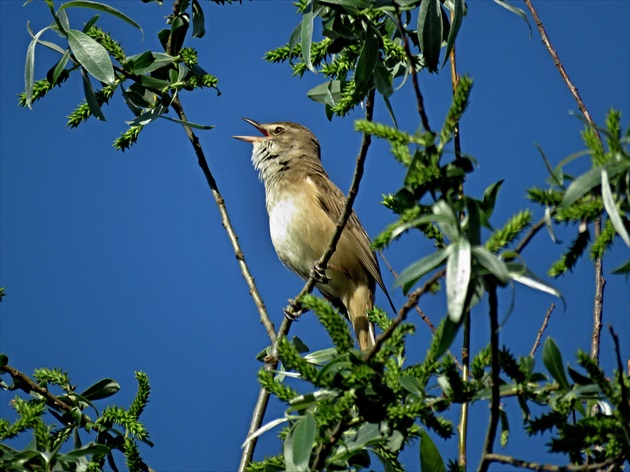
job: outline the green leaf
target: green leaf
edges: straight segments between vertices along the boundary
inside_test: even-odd
[[[630,237],[621,218],[611,191],[607,169],[604,166],[601,171],[602,198],[604,206],[612,224],[616,231],[629,248],[630,246]]]
[[[611,273],[615,274],[619,274],[628,273],[630,272],[630,260],[629,260],[612,270]]]
[[[204,125],[182,120],[177,119],[162,115],[159,115],[159,118],[165,119],[182,125],[186,127],[202,130],[210,130],[214,128],[216,126],[212,125]]]
[[[316,423],[312,413],[308,411],[305,416],[298,421],[285,440],[284,451],[287,470],[299,472],[308,472],[311,452],[315,444],[316,430]]]
[[[202,38],[205,34],[205,22],[203,10],[201,6],[197,0],[193,0],[192,3],[193,27],[193,38]]]
[[[355,74],[356,89],[360,92],[366,89],[371,82],[374,74],[374,69],[377,62],[379,47],[379,42],[377,37],[377,33],[372,25],[369,22],[366,31],[365,40],[358,59]]]
[[[471,245],[467,239],[461,238],[459,241],[451,245],[452,249],[447,261],[446,270],[446,288],[448,312],[449,317],[455,324],[459,322],[465,310],[465,305],[471,274]]]
[[[385,99],[393,94],[393,78],[391,74],[387,68],[381,60],[377,60],[374,67],[374,83],[377,90]],[[391,114],[393,119],[393,113],[390,109],[390,114]],[[390,104],[388,108],[388,109],[392,108]],[[392,120],[395,122],[395,119]]]
[[[567,367],[569,375],[573,381],[575,383],[581,385],[589,385],[594,383],[595,382],[591,379],[581,374],[573,369],[569,366]]]
[[[456,323],[451,320],[450,317],[446,317],[445,321],[438,330],[439,341],[435,356],[437,360],[439,358],[449,349],[457,334],[462,323]]]
[[[70,57],[70,51],[66,49],[61,59],[57,63],[53,71],[51,79],[51,83],[56,83],[59,77],[64,70]]]
[[[442,29],[443,27],[441,15],[442,15],[439,0],[423,0],[420,6],[417,25],[417,30],[419,45],[429,72],[437,72],[438,65],[443,33]]]
[[[519,16],[524,20],[528,27],[531,38],[532,33],[532,29],[526,14],[522,9],[515,7],[504,0],[493,0],[498,4],[509,11]]]
[[[566,208],[583,196],[589,191],[601,183],[601,172],[600,168],[593,168],[573,181],[565,193],[561,206]]]
[[[501,284],[507,284],[511,278],[505,262],[482,246],[476,246],[471,250],[477,263],[486,269],[498,279]]]
[[[41,35],[47,30],[51,28],[50,26],[39,31],[32,39],[27,49],[24,74],[25,82],[25,88],[26,104],[30,110],[31,107],[33,93],[34,75],[35,47],[38,42]]]
[[[85,97],[90,111],[93,116],[102,121],[106,121],[105,117],[103,113],[93,90],[89,77],[85,71],[85,69],[81,70],[83,81],[83,85]]]
[[[405,294],[408,292],[412,285],[424,275],[437,267],[453,252],[452,245],[444,249],[441,249],[436,252],[425,257],[407,267],[397,278],[394,287],[402,286]]]
[[[454,6],[452,22],[447,41],[446,51],[442,67],[445,65],[448,59],[455,42],[458,33],[462,23],[463,17],[465,15],[464,6],[464,0],[453,0]]]
[[[401,387],[410,392],[419,396],[419,397],[424,395],[423,391],[417,378],[409,375],[402,375],[398,380]]]
[[[109,85],[114,85],[115,81],[115,76],[111,60],[106,49],[93,39],[81,31],[75,30],[68,30],[68,39],[69,45],[75,56],[81,65],[93,76],[98,80]]]
[[[483,201],[484,206],[486,219],[489,220],[494,210],[498,193],[505,179],[503,179],[494,183],[487,187],[485,191],[484,190]]]
[[[435,445],[426,431],[427,430],[422,430],[420,434],[420,467],[422,472],[445,472],[446,470],[444,462],[440,454],[438,449]]]
[[[126,62],[123,65],[125,69],[138,75],[141,75],[149,73],[166,66],[178,60],[178,58],[169,55],[165,53],[162,53],[147,51],[141,54],[128,57]]]
[[[88,8],[96,10],[105,12],[133,26],[142,32],[141,26],[129,17],[124,14],[116,9],[108,5],[96,2],[84,0],[77,0],[75,1],[70,1],[63,4],[59,7],[59,11],[72,7],[79,7]]]
[[[81,395],[83,397],[88,400],[92,401],[101,399],[109,397],[117,393],[120,389],[120,385],[115,380],[109,379],[102,379],[85,390]]]
[[[336,102],[341,96],[341,81],[337,80],[331,80],[318,85],[314,87],[307,92],[307,96],[312,100],[318,103],[322,103],[331,106],[335,106]]]
[[[561,353],[558,348],[555,342],[552,338],[548,338],[544,343],[542,359],[544,364],[551,375],[562,388],[563,390],[567,391],[570,389],[570,385],[566,376],[564,369],[564,365]]]
[[[315,73],[317,73],[311,61],[311,46],[313,31],[314,16],[313,5],[313,0],[309,0],[304,10],[301,25],[301,52],[304,62],[308,69]]]
[[[451,242],[457,241],[460,237],[459,218],[451,206],[443,200],[439,200],[432,208],[434,215],[438,215],[441,217],[447,217],[443,220],[435,220],[442,231]]]
[[[532,274],[528,272],[529,276],[526,276],[519,273],[510,273],[510,278],[513,280],[531,288],[553,295],[561,299],[564,304],[564,299],[561,293],[556,289],[550,285],[546,284],[539,280],[532,277]]]

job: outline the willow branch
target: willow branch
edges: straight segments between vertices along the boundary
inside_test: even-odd
[[[356,161],[355,169],[351,186],[345,201],[344,210],[337,224],[336,229],[327,250],[317,262],[303,288],[296,298],[285,310],[285,316],[272,345],[271,354],[265,361],[264,369],[273,371],[277,366],[279,360],[278,355],[278,341],[282,336],[286,336],[290,330],[292,323],[292,317],[301,311],[300,299],[315,288],[318,270],[323,273],[336,248],[342,232],[352,212],[352,208],[357,195],[364,170],[364,166],[371,140],[371,135],[363,134],[361,145]],[[252,416],[248,436],[257,431],[262,424],[270,396],[269,392],[261,387]],[[242,453],[238,471],[243,472],[252,460],[257,441],[257,437],[247,442]],[[366,120],[372,122],[374,106],[374,90],[370,90],[367,97],[365,108]]]
[[[602,140],[598,129],[591,116],[578,91],[577,87],[573,84],[547,34],[543,24],[531,0],[524,0],[535,21],[544,45],[551,56],[564,82],[577,103],[578,107],[582,113],[589,125],[594,131],[599,143],[603,146]],[[603,298],[605,283],[603,275],[603,267],[602,258],[600,257],[595,260],[595,290],[593,320],[593,327],[591,343],[591,357],[598,361],[603,308]],[[601,229],[601,216],[595,220],[595,232],[597,236]]]
[[[540,329],[539,330],[534,344],[530,352],[530,356],[534,356],[537,349],[540,345],[542,336],[548,324],[550,317],[552,313],[555,308],[555,304],[551,302],[551,304],[547,311]]]
[[[490,462],[487,458],[492,452],[498,426],[500,413],[500,380],[499,376],[500,372],[499,359],[499,333],[498,310],[497,287],[495,281],[489,281],[488,293],[489,301],[490,334],[491,352],[491,393],[490,418],[481,460],[478,468],[479,472],[487,472]]]
[[[536,471],[547,472],[590,471],[604,470],[605,467],[614,465],[614,462],[609,460],[601,463],[596,463],[581,465],[575,465],[571,464],[564,466],[559,466],[526,461],[515,458],[510,456],[498,454],[485,454],[484,457],[487,462],[496,462]]]
[[[404,49],[405,51],[411,72],[412,82],[416,98],[417,106],[417,110],[422,122],[425,131],[432,133],[427,114],[424,105],[424,100],[420,88],[415,65],[415,58],[411,50],[409,39],[404,26],[402,22],[401,13],[398,3],[396,1],[392,1],[396,14],[398,24],[398,28],[402,37]]]

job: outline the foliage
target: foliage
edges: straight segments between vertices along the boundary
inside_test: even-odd
[[[107,406],[101,413],[93,402],[111,397],[119,391],[120,385],[112,379],[103,379],[78,394],[67,373],[57,369],[42,368],[35,370],[32,380],[9,366],[7,356],[0,355],[0,374],[10,374],[13,381],[11,386],[0,380],[0,387],[6,390],[22,390],[31,395],[31,400],[16,395],[10,404],[17,414],[17,419],[13,422],[0,418],[0,469],[8,471],[39,470],[102,470],[106,462],[113,470],[117,470],[114,453],[118,451],[124,456],[126,467],[131,471],[143,471],[148,470],[139,453],[139,442],[152,446],[148,433],[138,418],[148,403],[150,391],[147,375],[142,372],[136,372],[138,391],[130,407]],[[21,450],[14,449],[7,441],[17,438],[24,438],[31,433],[34,439]],[[48,414],[60,424],[49,423]],[[60,390],[60,394],[51,393],[53,389]],[[85,438],[91,438],[86,445]]]
[[[279,336],[275,347],[265,352],[264,359],[277,350],[281,366],[275,372],[266,367],[257,375],[262,386],[287,406],[285,415],[262,426],[248,441],[281,424],[282,450],[275,456],[249,464],[249,470],[358,470],[379,467],[393,471],[404,470],[398,454],[418,442],[422,470],[447,470],[445,463],[431,437],[451,438],[456,430],[444,414],[460,405],[486,401],[490,406],[490,425],[480,467],[483,471],[499,429],[499,444],[508,443],[511,423],[500,400],[513,397],[521,409],[527,434],[548,434],[550,450],[564,454],[573,465],[595,464],[618,467],[630,458],[630,379],[624,373],[617,345],[618,370],[608,375],[585,352],[576,354],[581,372],[567,365],[551,337],[544,344],[542,358],[546,373],[536,370],[533,355],[516,356],[498,342],[497,291],[519,283],[561,298],[561,293],[532,274],[521,250],[544,224],[532,224],[534,210],[525,207],[497,227],[492,217],[503,182],[492,183],[481,196],[467,194],[464,183],[471,178],[477,161],[460,150],[457,127],[470,101],[474,81],[467,76],[457,77],[451,105],[439,131],[430,127],[416,77],[419,71],[437,72],[450,56],[467,9],[464,0],[300,0],[296,5],[302,17],[287,43],[265,54],[269,62],[288,62],[295,76],[317,71],[327,79],[306,93],[309,98],[323,105],[326,117],[343,116],[378,91],[391,115],[394,126],[357,119],[355,131],[389,142],[392,157],[407,169],[399,190],[382,201],[397,217],[372,243],[380,251],[402,237],[426,237],[435,243],[435,252],[409,264],[396,281],[411,302],[429,291],[437,292],[442,277],[448,310],[423,360],[408,360],[404,344],[416,326],[405,321],[407,307],[392,320],[376,308],[370,317],[383,332],[370,352],[357,352],[346,321],[327,302],[308,295],[299,301],[316,314],[335,347],[305,355],[302,342]],[[118,89],[135,117],[114,146],[122,151],[135,143],[144,126],[162,117],[191,128],[211,128],[164,116],[170,108],[179,111],[179,94],[202,87],[217,88],[218,79],[200,68],[197,51],[184,45],[192,21],[192,37],[204,37],[204,13],[198,0],[176,1],[166,29],[157,33],[163,50],[127,56],[121,44],[96,26],[97,15],[80,30],[71,28],[68,13],[74,7],[96,8],[140,30],[137,23],[109,5],[92,2],[68,2],[56,8],[47,0],[54,23],[32,35],[25,68],[26,85],[19,104],[29,107],[80,70],[86,99],[69,115],[68,126],[77,126],[92,116],[104,120],[103,107]],[[543,221],[554,241],[553,224],[575,225],[578,232],[563,255],[549,270],[553,277],[568,273],[585,253],[597,261],[618,240],[630,247],[630,155],[628,148],[629,131],[622,135],[621,115],[611,110],[603,128],[586,127],[582,137],[588,151],[569,156],[554,167],[540,150],[549,172],[548,189],[531,188],[529,198],[546,209]],[[148,441],[138,418],[148,397],[148,383],[139,373],[139,395],[129,409],[109,407],[94,420],[82,411],[93,407],[90,400],[111,395],[118,385],[106,380],[78,395],[61,371],[37,371],[36,380],[61,387],[62,410],[44,398],[13,402],[20,417],[14,424],[2,423],[3,439],[32,429],[36,445],[21,452],[2,449],[2,460],[53,461],[67,468],[89,461],[97,469],[115,449],[123,452],[131,469],[142,469],[135,440]],[[491,332],[487,345],[471,358],[469,375],[462,375],[455,359],[447,352],[462,326],[482,316],[479,303],[487,295]],[[398,128],[389,98],[395,91],[394,80],[406,84],[410,77],[423,127],[407,131]],[[34,51],[38,44],[58,52],[60,57],[43,80],[34,81]],[[568,173],[569,163],[586,154],[591,156],[591,169],[577,178]],[[97,440],[84,447],[76,439],[80,430],[97,431]],[[41,417],[47,410],[64,425],[59,431],[45,425]],[[47,30],[54,31],[68,43],[62,46],[40,39]],[[73,434],[76,451],[61,454],[59,446]],[[503,0],[495,2],[527,20],[525,13]],[[630,261],[617,268],[616,273],[630,272]],[[449,470],[460,468],[451,460]],[[6,357],[0,366],[8,371]]]

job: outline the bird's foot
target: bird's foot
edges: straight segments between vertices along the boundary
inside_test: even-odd
[[[311,271],[311,277],[313,277],[317,284],[326,285],[331,279],[325,274],[325,268],[321,266],[318,260],[314,265]]]
[[[289,299],[289,306],[283,309],[286,318],[292,321],[296,320],[303,314],[308,310],[292,299]]]

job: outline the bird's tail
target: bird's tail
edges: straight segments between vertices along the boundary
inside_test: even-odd
[[[373,309],[373,291],[366,285],[364,286],[358,286],[348,301],[348,313],[356,335],[358,340],[359,346],[362,352],[372,348],[375,344],[374,327],[372,323],[368,320],[367,311]]]

